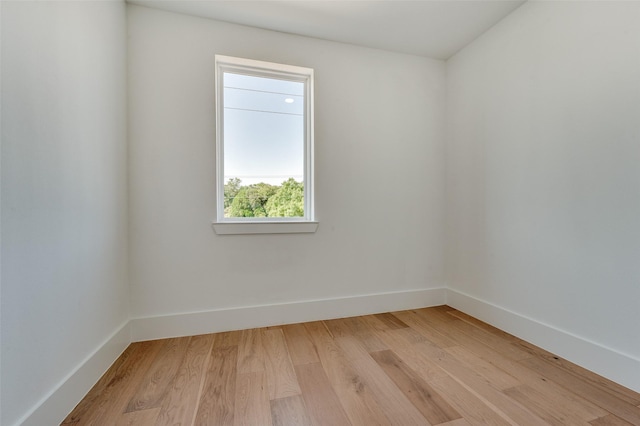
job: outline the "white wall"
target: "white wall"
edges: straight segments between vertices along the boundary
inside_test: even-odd
[[[23,420],[28,424],[57,424],[90,387],[128,342],[128,336],[119,334],[118,342],[111,338],[128,319],[126,157],[126,127],[125,4],[120,2],[3,2],[1,27],[2,35],[2,160],[1,169],[2,227],[1,256],[2,410],[0,424],[10,425]],[[102,349],[105,342],[109,345],[86,382],[72,374],[85,367],[83,362]],[[46,399],[49,393],[71,383],[70,392],[56,395],[55,402]]]
[[[240,307],[443,287],[443,164],[444,62],[234,25],[129,5],[129,60],[132,305],[133,317],[148,317]],[[214,54],[230,55],[315,68],[315,110],[316,205],[320,226],[316,234],[243,236],[217,236],[210,226],[215,216],[215,167]]]
[[[451,290],[451,303],[511,331],[640,391],[640,144],[640,2],[528,2],[447,62],[447,253],[448,285]]]

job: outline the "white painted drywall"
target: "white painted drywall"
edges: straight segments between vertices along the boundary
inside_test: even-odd
[[[550,327],[626,357],[632,363],[640,363],[640,109],[640,2],[528,2],[447,62],[447,145],[446,149],[447,243],[447,272],[449,288]],[[587,351],[582,353],[566,348],[562,352],[578,362],[640,390],[640,371],[618,371],[616,365],[604,366]],[[528,339],[544,345],[544,337],[533,334]],[[563,344],[559,342],[549,349],[557,349]]]
[[[444,62],[241,26],[129,5],[128,9],[129,39],[131,289],[133,318],[206,311],[234,307],[292,302],[441,287],[443,283],[443,163]],[[216,236],[211,225],[215,217],[215,167],[214,54],[228,55],[315,68],[315,110],[316,210],[320,225],[316,234]]]
[[[1,167],[2,227],[1,256],[2,410],[1,425],[11,425],[25,418],[128,319],[127,243],[126,76],[126,10],[123,2],[2,2],[2,163]],[[47,418],[50,425],[63,419]]]
[[[2,418],[2,387],[1,383],[2,379],[2,304],[2,252],[1,248],[2,234],[2,204],[1,189],[0,191],[0,421]],[[0,186],[1,186],[2,166],[1,168],[2,160],[2,152],[1,148],[2,132],[2,103],[0,98]],[[2,91],[2,30],[0,26],[0,95],[1,96]],[[2,13],[3,7],[2,2],[0,2],[0,25],[2,22]]]

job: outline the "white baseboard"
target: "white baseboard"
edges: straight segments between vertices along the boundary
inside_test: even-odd
[[[539,321],[519,314],[466,294],[450,289],[446,289],[447,296],[446,300],[448,305],[527,341],[635,391],[640,392],[640,359],[605,346]]]
[[[15,424],[25,426],[47,426],[59,425],[69,413],[86,394],[126,348],[131,342],[131,334],[128,320],[107,339],[73,371],[66,377],[28,413]]]
[[[138,341],[202,334],[320,320],[346,317],[440,305],[445,303],[446,293],[444,288],[435,288],[355,296],[339,298],[233,308],[163,316],[131,319],[132,341]]]

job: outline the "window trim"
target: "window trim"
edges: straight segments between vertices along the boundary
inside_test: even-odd
[[[313,127],[313,96],[314,92],[313,69],[309,68],[221,55],[215,55],[216,125],[216,220],[213,224],[217,234],[245,233],[282,233],[315,232],[318,225],[315,219],[314,202],[314,173],[313,166],[314,162]],[[224,218],[224,99],[223,76],[224,72],[234,72],[261,77],[272,78],[280,78],[304,83],[304,168],[303,172],[304,196],[304,208],[305,216],[289,218],[282,217],[272,218]]]

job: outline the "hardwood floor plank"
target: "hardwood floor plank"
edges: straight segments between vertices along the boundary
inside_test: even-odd
[[[346,321],[346,319],[334,319],[330,320],[326,320],[322,322],[330,334],[332,338],[338,337],[349,336],[355,335],[355,331],[351,327]]]
[[[532,370],[527,368],[518,362],[506,357],[496,350],[477,340],[469,337],[457,330],[452,329],[448,329],[450,336],[471,352],[483,360],[506,372],[515,378],[521,383],[529,386],[544,394],[553,394],[556,400],[564,405],[567,409],[582,413],[584,420],[592,420],[607,414],[605,410],[598,406],[553,382],[548,380],[543,376]]]
[[[282,328],[291,358],[294,365],[320,362],[319,361],[316,350],[306,329],[303,324],[294,324],[290,325],[286,325]]]
[[[362,384],[371,390],[371,394],[392,424],[399,425],[423,425],[428,424],[427,420],[422,414],[411,402],[402,391],[384,372],[384,371],[374,360],[368,352],[361,352],[354,337],[342,337],[336,340],[340,348],[351,354],[349,359]],[[355,356],[359,351],[361,355],[358,357]]]
[[[389,348],[389,343],[385,341],[383,337],[387,334],[393,334],[402,335],[408,342],[413,343],[419,342],[428,340],[427,338],[410,326],[405,328],[397,328],[391,329],[385,325],[372,315],[367,315],[359,318],[368,325],[372,333],[374,333],[378,338],[382,340],[386,347]]]
[[[389,329],[409,328],[409,326],[401,320],[395,316],[390,313],[385,313],[379,314],[372,315]]]
[[[516,337],[489,324],[484,322],[464,313],[452,308],[446,313],[458,319],[466,322],[476,327],[494,335],[507,341],[513,342],[518,340]]]
[[[493,334],[476,327],[462,320],[455,319],[447,323],[447,326],[456,330],[460,331],[469,337],[481,341],[497,350],[505,356],[509,358],[517,361],[531,357],[531,354],[526,351],[511,344],[511,342],[503,340],[503,339]]]
[[[362,380],[372,388],[373,393],[378,401],[380,406],[385,412],[386,416],[394,422],[403,418],[405,424],[423,423],[425,420],[418,410],[408,404],[408,399],[402,393],[384,373],[379,365],[376,364],[364,344],[358,337],[351,335],[344,335],[334,338],[335,341],[347,359],[359,373]],[[404,328],[389,330],[387,326],[382,326],[389,331],[404,332],[408,330]],[[376,335],[376,339],[382,342],[384,347],[388,346]],[[379,323],[379,321],[371,316],[371,320]],[[380,333],[380,329],[376,329],[373,334]],[[397,408],[401,410],[397,413]]]
[[[159,414],[160,408],[159,407],[130,412],[125,412],[119,417],[115,423],[115,426],[153,426],[157,425],[156,420]]]
[[[118,373],[123,369],[126,364],[128,359],[134,355],[137,349],[137,345],[129,345],[121,355],[93,387],[90,391],[78,404],[64,420],[61,424],[73,424],[79,421],[94,404],[99,404],[104,395],[107,390],[117,378]]]
[[[269,396],[266,381],[266,374],[262,372],[247,373],[239,374],[237,379],[235,399],[234,421],[234,425],[243,426],[261,425],[268,426],[272,424],[271,410],[269,400]]]
[[[565,410],[563,406],[557,404],[552,395],[546,396],[537,392],[533,389],[525,385],[504,390],[506,395],[526,406],[537,414],[541,418],[550,424],[555,426],[576,425],[588,426],[590,424],[581,417]]]
[[[568,361],[560,357],[521,339],[517,339],[513,344],[524,349],[529,351],[533,355],[538,357],[577,376],[587,380],[593,385],[611,394],[615,397],[623,400],[632,405],[640,405],[640,394],[611,381],[597,374]]]
[[[226,332],[217,333],[213,334],[214,338],[213,347],[214,349],[239,346],[240,340],[242,331],[230,331]]]
[[[640,408],[616,397],[608,392],[598,387],[562,368],[556,366],[540,358],[531,358],[520,361],[520,363],[535,371],[566,388],[619,417],[633,424],[640,424]]]
[[[382,332],[378,332],[379,337],[390,347],[393,347],[393,351],[413,370],[424,380],[428,382],[437,378],[448,377],[447,373],[434,362],[434,360],[418,350],[412,344],[422,341],[416,339],[411,330],[399,329]]]
[[[302,395],[312,424],[316,426],[348,426],[350,423],[338,398],[329,381],[321,364],[319,363],[306,363],[295,366],[296,374],[302,391]]]
[[[417,331],[428,340],[442,348],[444,348],[457,345],[457,342],[451,339],[443,333],[431,325],[426,322],[414,312],[408,311],[404,311],[402,312],[396,312],[392,314],[409,325],[413,329]]]
[[[175,338],[166,340],[158,355],[153,362],[139,387],[129,401],[125,411],[129,412],[159,407],[160,404],[167,391],[169,385],[173,380],[180,364],[185,355],[191,337]]]
[[[408,326],[404,327],[390,326],[388,321],[386,322],[380,319],[374,315],[365,315],[358,318],[367,328],[367,330],[377,336],[378,332],[384,332],[394,330],[413,330]],[[392,314],[388,314],[395,319],[394,321],[402,322],[401,320]]]
[[[193,420],[204,382],[206,370],[214,339],[214,334],[193,336],[190,341],[184,358],[162,402],[159,413],[155,422],[155,426],[191,425]]]
[[[357,362],[361,359],[369,356],[369,353],[366,348],[363,342],[356,338],[347,336],[334,338],[334,342],[338,345],[346,359],[350,361]]]
[[[462,418],[454,420],[445,423],[441,423],[441,424],[437,426],[471,426],[471,422],[470,424],[466,419]]]
[[[145,376],[152,363],[165,343],[162,339],[161,340],[133,343],[135,352],[121,366],[107,387],[100,393],[100,397],[84,414],[76,423],[80,425],[103,425],[113,423],[115,419],[123,413],[131,397]]]
[[[297,395],[301,393],[287,347],[282,329],[273,329],[263,331],[262,336],[267,386],[269,391],[269,399],[272,400]]]
[[[290,397],[282,398],[271,401],[272,422],[274,426],[307,426],[311,424],[311,422],[307,413],[304,401],[301,395],[296,395]]]
[[[352,364],[347,359],[342,351],[336,344],[322,322],[312,322],[305,325],[318,351],[318,355],[326,375],[339,398],[344,410],[353,425],[386,425],[390,423],[374,398],[370,390]]]
[[[238,346],[238,373],[240,374],[254,372],[260,372],[265,370],[265,353],[262,338],[262,329],[250,329],[241,331],[240,334]]]
[[[494,365],[477,356],[464,347],[459,346],[445,348],[444,350],[458,360],[462,364],[470,368],[490,381],[495,388],[502,390],[520,385],[520,381],[511,375]]]
[[[532,412],[525,407],[508,397],[497,389],[485,378],[471,368],[469,368],[461,363],[445,351],[427,342],[413,344],[421,351],[435,360],[437,364],[451,376],[468,387],[473,389],[475,393],[488,403],[495,407],[517,424],[521,424],[542,425],[546,423]]]
[[[404,312],[410,312],[417,316],[421,321],[433,330],[443,333],[442,330],[447,330],[447,337],[452,327],[450,326],[455,326],[454,330],[456,329],[462,332],[468,337],[473,337],[490,345],[498,344],[514,353],[515,359],[525,358],[529,356],[526,352],[511,348],[509,344],[512,336],[504,333],[510,337],[507,341],[503,341],[503,335],[494,335],[494,331],[492,327],[482,327],[478,325],[483,322],[471,323],[465,319],[460,319],[451,314],[454,312],[450,307],[445,313],[441,308],[438,316],[436,308],[426,308]]]
[[[234,346],[230,347],[218,348],[212,349],[208,370],[206,373],[205,382],[200,399],[194,424],[199,426],[216,425],[228,425],[233,424],[233,419],[235,403],[235,389],[237,374],[238,352],[238,348]]]
[[[493,410],[491,405],[479,398],[478,395],[449,376],[447,376],[430,382],[430,385],[452,405],[467,420],[474,425],[502,426],[506,425],[519,426],[498,410]]]
[[[452,320],[450,313],[451,311],[455,311],[455,309],[447,305],[438,305],[440,306],[435,306],[424,308],[418,309],[418,311],[422,311],[428,313],[430,317],[432,317],[445,322]]]
[[[388,349],[382,341],[376,337],[371,328],[367,323],[360,318],[356,317],[341,319],[324,321],[328,330],[330,330],[331,334],[336,337],[358,337],[358,339],[367,352],[383,350]]]
[[[429,422],[434,425],[454,420],[461,418],[461,415],[442,398],[439,394],[411,369],[394,353],[390,350],[376,352],[370,353],[373,358],[404,394]]]
[[[589,423],[593,426],[635,426],[628,422],[627,422],[612,414],[596,419]]]

